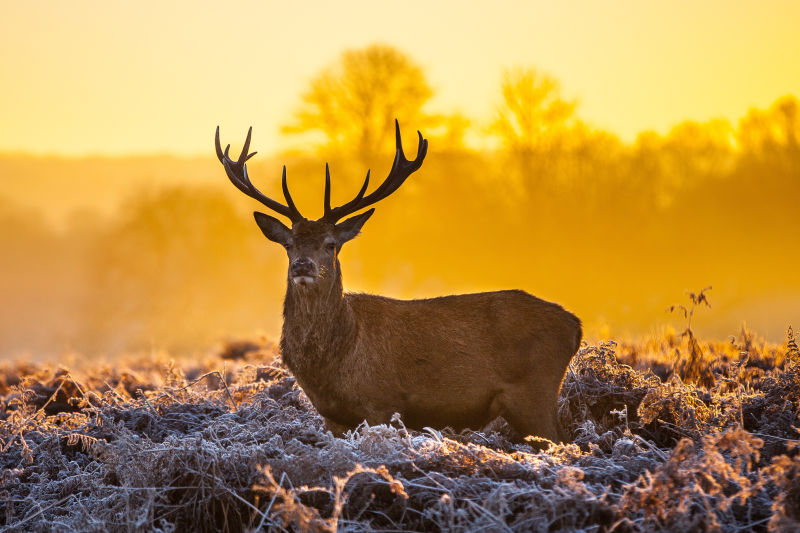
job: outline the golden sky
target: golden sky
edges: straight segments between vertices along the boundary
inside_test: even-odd
[[[0,68],[4,77],[0,90],[0,150],[74,155],[140,153],[211,154],[213,130],[218,123],[233,136],[254,124],[259,151],[285,147],[278,128],[287,119],[312,75],[336,59],[342,50],[380,42],[400,48],[422,66],[437,93],[431,109],[462,112],[480,123],[488,120],[498,99],[502,69],[514,66],[534,66],[560,79],[565,96],[579,99],[579,115],[590,123],[630,139],[644,129],[666,130],[678,120],[739,119],[750,106],[766,107],[784,93],[800,94],[800,71],[796,55],[800,47],[800,1],[683,1],[545,2],[496,0],[489,2],[411,0],[399,3],[345,0],[333,2],[213,1],[0,1]]]

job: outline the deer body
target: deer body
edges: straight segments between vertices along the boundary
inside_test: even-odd
[[[354,200],[343,206],[330,209],[330,179],[326,171],[325,216],[315,221],[304,219],[295,208],[287,189],[284,168],[283,187],[288,206],[265,197],[251,185],[245,169],[250,133],[238,162],[230,159],[217,143],[217,152],[233,184],[293,221],[291,229],[272,217],[256,212],[256,221],[266,237],[285,246],[290,259],[281,343],[282,358],[330,429],[338,434],[365,421],[371,424],[386,423],[397,412],[408,427],[418,429],[428,426],[479,429],[500,415],[522,436],[535,435],[557,441],[564,440],[556,411],[559,388],[568,364],[582,340],[580,321],[561,307],[518,290],[458,295],[419,300],[398,300],[376,295],[344,293],[338,254],[343,244],[357,235],[374,208],[337,224],[338,219],[388,196],[422,163],[428,143],[420,136],[420,148],[415,161],[405,160],[397,128],[398,151],[391,174],[375,192],[364,197],[370,175]]]
[[[312,295],[288,295],[281,345],[282,357],[331,429],[353,428],[365,419],[369,424],[386,423],[396,411],[408,427],[420,429],[426,427],[480,428],[501,415],[522,435],[532,434],[561,441],[555,408],[561,378],[580,341],[580,322],[561,307],[519,291],[504,291],[405,301],[364,294],[344,294],[332,313],[320,314],[314,303],[291,310],[290,301]],[[322,323],[314,318],[324,316]]]

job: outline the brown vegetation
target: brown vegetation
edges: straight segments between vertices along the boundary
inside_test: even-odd
[[[539,452],[530,444],[511,444],[505,424],[486,432],[412,431],[396,418],[391,425],[361,426],[341,440],[325,432],[321,418],[278,359],[266,367],[270,349],[259,342],[246,349],[225,349],[226,357],[238,352],[238,358],[170,362],[165,355],[129,358],[113,367],[79,364],[70,370],[20,363],[5,363],[0,373],[1,521],[7,531],[201,530],[302,530],[565,531],[592,527],[602,531],[791,530],[800,526],[797,479],[800,471],[797,428],[800,423],[800,365],[795,342],[772,346],[746,332],[729,343],[700,343],[713,383],[695,385],[668,371],[663,380],[648,368],[671,368],[675,357],[689,358],[681,338],[669,335],[637,344],[584,346],[570,366],[560,400],[560,417],[575,442]]]

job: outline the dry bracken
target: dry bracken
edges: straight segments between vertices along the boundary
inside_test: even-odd
[[[390,425],[361,426],[339,439],[325,431],[322,420],[278,358],[270,362],[264,349],[223,349],[219,356],[183,361],[156,354],[120,361],[113,368],[95,365],[63,369],[28,363],[0,364],[0,529],[10,531],[102,531],[113,530],[191,531],[359,531],[382,530],[468,531],[561,531],[790,530],[800,527],[800,460],[796,428],[800,426],[800,371],[790,345],[778,346],[751,341],[746,359],[740,355],[745,341],[703,344],[701,362],[714,377],[713,385],[688,382],[676,374],[659,377],[649,368],[667,368],[674,359],[675,340],[661,338],[639,343],[585,345],[571,364],[561,394],[558,414],[573,443],[541,449],[541,442],[514,443],[503,421],[485,431],[409,430],[397,416]]]

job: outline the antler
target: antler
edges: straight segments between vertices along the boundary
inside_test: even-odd
[[[383,183],[374,191],[365,197],[364,195],[368,187],[370,172],[368,171],[363,186],[354,199],[341,206],[331,209],[330,204],[330,175],[328,166],[326,163],[326,178],[324,204],[324,216],[318,220],[335,224],[338,220],[352,213],[377,202],[388,196],[398,189],[408,177],[420,167],[427,153],[428,142],[418,130],[419,139],[417,156],[414,161],[409,161],[404,155],[398,121],[395,119],[396,133],[396,153],[392,168]]]
[[[216,127],[215,144],[217,157],[223,165],[230,181],[242,192],[252,198],[257,200],[274,211],[289,218],[294,224],[304,218],[297,209],[289,193],[286,177],[286,167],[283,165],[282,180],[283,193],[288,205],[284,205],[268,197],[262,193],[251,183],[245,163],[258,152],[248,153],[251,138],[252,126],[248,131],[247,137],[239,157],[235,162],[228,155],[230,145],[227,145],[223,153],[221,148],[219,136],[219,126]]]

